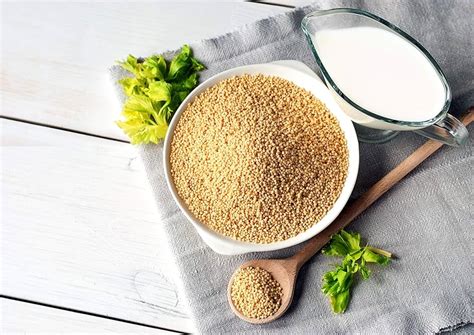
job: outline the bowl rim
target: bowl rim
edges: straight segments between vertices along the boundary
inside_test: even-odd
[[[207,245],[216,252],[224,254],[240,254],[254,252],[272,251],[287,248],[303,242],[317,235],[333,222],[345,206],[353,190],[357,177],[359,165],[359,145],[354,127],[350,119],[334,100],[326,86],[320,80],[309,74],[298,69],[278,64],[265,63],[261,64],[246,65],[232,68],[219,73],[212,76],[197,86],[184,100],[175,113],[171,121],[165,138],[163,150],[164,176],[172,197],[184,215],[192,224]],[[324,103],[331,114],[335,116],[338,121],[346,139],[349,155],[348,173],[339,197],[324,217],[304,232],[285,240],[266,244],[253,243],[236,240],[216,232],[198,220],[188,208],[186,203],[179,196],[171,175],[170,166],[170,149],[174,131],[183,112],[189,103],[193,101],[195,97],[208,88],[225,79],[246,73],[253,74],[260,73],[266,75],[276,76],[291,81],[296,85],[309,91]],[[283,77],[280,72],[290,73],[295,77],[300,77],[302,81],[306,81],[321,91],[317,94],[290,79]],[[213,242],[219,243],[219,248],[214,247]],[[230,250],[221,250],[228,247]],[[320,92],[324,97],[319,96]]]

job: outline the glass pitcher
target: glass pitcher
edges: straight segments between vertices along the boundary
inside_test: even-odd
[[[387,141],[397,135],[399,131],[414,131],[423,136],[440,141],[446,144],[456,146],[463,144],[468,136],[467,130],[460,121],[448,113],[451,101],[451,92],[445,77],[439,66],[428,52],[416,41],[407,34],[385,20],[370,13],[357,9],[337,8],[339,9],[322,10],[311,13],[303,18],[302,27],[327,86],[340,106],[353,121],[359,138],[362,142],[379,143]],[[335,30],[347,28],[358,28],[360,27],[378,28],[396,35],[416,48],[426,59],[434,70],[436,79],[440,81],[440,103],[439,113],[435,107],[436,116],[421,120],[405,120],[398,118],[392,118],[375,113],[374,110],[368,110],[352,99],[337,84],[327,66],[326,61],[321,55],[322,46],[318,45],[317,38],[322,31]],[[349,53],[346,57],[352,57]],[[363,86],[363,80],[359,83]]]

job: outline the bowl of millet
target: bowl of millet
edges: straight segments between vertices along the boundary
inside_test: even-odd
[[[359,163],[358,141],[352,123],[336,103],[332,95],[318,78],[302,70],[282,65],[270,63],[238,67],[218,74],[203,82],[184,100],[171,121],[164,145],[164,157],[165,177],[171,193],[178,206],[206,243],[217,253],[229,255],[282,249],[301,243],[321,232],[338,216],[348,200],[356,181]]]

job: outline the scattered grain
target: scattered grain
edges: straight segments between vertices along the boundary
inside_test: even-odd
[[[243,75],[222,81],[198,95],[182,114],[174,131],[170,154],[171,174],[178,193],[193,214],[203,223],[216,232],[238,240],[257,243],[270,243],[290,238],[308,229],[320,220],[330,209],[339,197],[346,178],[348,166],[348,152],[345,138],[336,118],[329,112],[324,104],[310,93],[290,82],[281,78],[261,75]]]

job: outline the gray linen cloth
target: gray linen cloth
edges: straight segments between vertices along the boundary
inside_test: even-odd
[[[175,261],[179,267],[183,290],[198,332],[213,334],[225,333],[344,334],[370,334],[431,333],[450,330],[473,322],[473,280],[472,253],[473,220],[472,135],[470,142],[463,148],[445,147],[425,162],[352,223],[349,229],[360,232],[371,244],[394,252],[399,258],[383,269],[374,267],[372,278],[355,284],[352,301],[344,315],[333,315],[327,300],[320,291],[322,274],[330,269],[335,260],[321,255],[314,257],[300,272],[294,303],[284,317],[270,324],[257,326],[245,323],[232,314],[226,299],[226,287],[231,274],[245,260],[256,258],[277,258],[291,255],[300,249],[301,245],[277,252],[231,256],[218,255],[206,246],[172,200],[162,174],[162,145],[140,146],[140,154],[156,199],[159,216],[157,220],[164,226]],[[420,41],[432,54],[444,70],[453,91],[454,99],[452,113],[458,114],[474,103],[473,24],[474,4],[471,0],[457,1],[353,1],[321,0],[316,4],[250,24],[237,31],[215,38],[191,44],[196,57],[204,62],[208,68],[201,76],[202,81],[212,75],[235,66],[289,59],[300,60],[316,71],[316,65],[300,28],[300,22],[305,14],[320,8],[349,7],[365,9],[383,17],[397,25]],[[352,198],[357,197],[426,140],[412,133],[403,133],[390,142],[382,145],[360,144],[361,161],[359,177]],[[111,69],[113,81],[127,75],[116,66]]]

